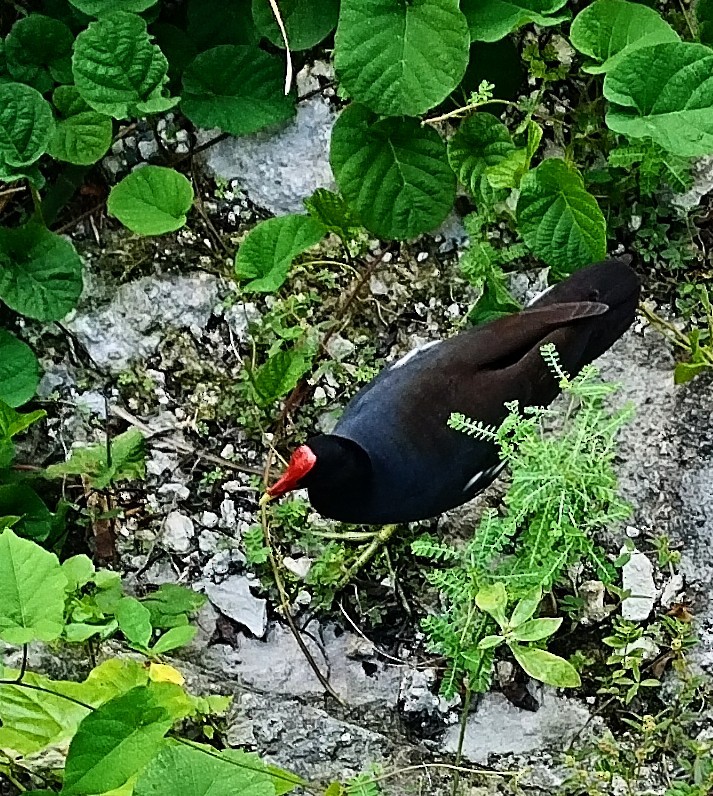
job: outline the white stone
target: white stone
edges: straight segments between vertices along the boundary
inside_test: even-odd
[[[630,592],[631,596],[622,601],[622,618],[637,622],[645,621],[652,611],[658,594],[653,577],[653,565],[644,553],[634,552],[627,563],[622,567],[622,588]],[[623,548],[622,553],[628,552]]]
[[[231,576],[220,584],[206,584],[206,593],[212,604],[226,616],[248,629],[255,637],[262,638],[265,634],[267,627],[267,603],[265,599],[255,597],[250,590],[250,581],[244,576]]]
[[[189,489],[184,484],[178,483],[166,483],[158,489],[158,494],[162,497],[171,500],[186,500],[190,494]]]
[[[289,556],[283,557],[283,563],[286,569],[299,578],[303,580],[307,577],[312,565],[312,560],[307,557],[302,557],[295,559]]]
[[[163,526],[162,541],[163,546],[171,552],[180,553],[185,553],[189,551],[194,537],[194,524],[190,517],[177,511],[173,511],[167,516]]]
[[[139,142],[138,147],[141,157],[145,160],[149,160],[158,153],[159,149],[157,142],[153,139],[148,140],[143,140]]]
[[[661,597],[661,603],[662,607],[668,609],[673,605],[684,590],[684,576],[680,573],[676,573],[670,577],[664,585]]]
[[[219,519],[218,515],[212,512],[208,511],[203,511],[200,517],[200,524],[204,527],[210,529],[214,528],[218,525]]]

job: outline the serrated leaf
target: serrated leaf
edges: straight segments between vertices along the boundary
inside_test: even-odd
[[[38,224],[31,223],[23,227],[15,228],[0,228],[0,299],[15,311],[35,319],[45,321],[60,320],[76,306],[82,290],[82,263],[74,247],[69,241]]]
[[[59,637],[62,631],[66,580],[56,556],[33,542],[19,537],[9,527],[0,533],[0,639],[10,644],[20,645],[34,641],[51,641]]]
[[[542,26],[556,25],[566,19],[568,15],[550,16],[566,5],[567,0],[462,0],[461,7],[467,19],[472,41],[496,42],[526,24],[533,23]]]
[[[306,215],[286,215],[263,221],[253,228],[239,247],[235,260],[236,275],[239,280],[250,280],[242,289],[246,292],[274,292],[280,288],[287,277],[288,271],[295,257],[318,243],[326,235],[326,229],[321,223]]]
[[[164,743],[164,737],[173,723],[173,719],[155,690],[156,686],[139,686],[109,701],[82,720],[69,747],[64,773],[63,793],[69,796],[86,796],[105,792],[123,785],[155,756]]]
[[[517,661],[527,674],[537,680],[556,687],[568,688],[581,686],[581,680],[575,668],[566,660],[547,651],[532,647],[528,647],[513,643],[509,645],[512,652]]]
[[[449,95],[461,81],[468,63],[470,40],[466,20],[456,0],[414,0],[408,3],[389,0],[342,0],[335,42],[335,69],[345,91],[354,99],[379,114],[389,116],[404,115],[417,116],[437,105]]]
[[[190,643],[196,635],[197,629],[190,625],[184,625],[171,628],[161,635],[151,649],[151,654],[156,655],[161,655]]]
[[[607,73],[604,83],[604,95],[612,104],[606,116],[606,122],[610,129],[633,138],[650,138],[668,152],[685,158],[713,153],[713,50],[700,44],[677,42],[668,42],[629,52]]]
[[[44,470],[46,477],[53,478],[68,475],[82,475],[87,477],[94,489],[106,489],[111,483],[144,478],[146,473],[145,456],[145,445],[143,435],[137,429],[133,428],[111,439],[111,464],[107,460],[107,449],[105,443],[72,449],[69,459],[62,463],[51,465]]]
[[[327,37],[336,26],[339,14],[339,0],[280,0],[278,7],[286,30],[288,42],[291,52],[310,49]],[[257,30],[277,47],[284,48],[284,43],[268,0],[252,0],[252,15]]]
[[[467,187],[473,197],[479,197],[481,181],[487,170],[505,161],[516,149],[509,131],[501,121],[491,114],[482,112],[468,117],[460,126],[448,143],[448,158],[451,166],[461,182]]]
[[[8,82],[0,84],[0,165],[15,168],[25,167],[35,162],[46,152],[53,129],[53,121],[51,107],[37,90],[21,83]]]
[[[157,0],[69,0],[69,2],[81,12],[89,16],[99,17],[119,11],[139,13],[151,7],[156,4]]]
[[[77,165],[89,165],[98,161],[108,150],[112,141],[112,117],[94,111],[81,97],[75,86],[59,86],[53,94],[53,102],[59,114],[52,137],[49,142],[48,151],[54,158]]]
[[[452,207],[455,198],[456,178],[448,162],[446,144],[432,128],[421,126],[416,119],[379,118],[362,105],[350,105],[340,116],[333,128],[330,156],[331,166],[343,196],[368,230],[386,239],[404,240],[434,229],[445,219]]]
[[[539,586],[532,589],[519,600],[511,616],[510,621],[511,627],[517,627],[521,625],[532,617],[539,606],[542,599],[542,590]]]
[[[26,344],[7,331],[0,329],[0,399],[10,406],[15,407],[22,405],[33,397],[39,381],[39,364],[35,355],[31,348]]]
[[[584,9],[575,17],[570,30],[571,43],[578,50],[598,63],[584,66],[584,71],[595,74],[605,72],[614,67],[624,55],[636,49],[667,41],[679,41],[679,36],[657,11],[644,5],[626,0],[597,0]]]
[[[5,43],[5,52],[8,72],[17,81],[28,84],[42,93],[51,89],[55,82],[70,82],[72,78],[71,65],[71,54],[74,38],[70,29],[62,22],[45,15],[33,13],[18,20],[8,34]]]
[[[83,99],[96,111],[121,119],[169,110],[179,99],[165,96],[168,64],[160,49],[152,43],[144,19],[134,14],[119,11],[108,15],[93,23],[77,36],[72,61],[75,84]]]
[[[19,517],[12,527],[19,536],[38,542],[44,542],[52,533],[55,517],[49,510],[44,502],[30,486],[23,484],[5,484],[0,486],[0,516],[10,515]]]
[[[116,605],[115,614],[119,628],[129,642],[146,648],[151,640],[152,630],[149,610],[138,600],[132,597],[123,597]]]
[[[255,47],[247,45],[221,45],[199,54],[187,68],[183,76],[182,111],[196,126],[207,128],[217,128],[237,136],[247,135],[268,126],[287,121],[294,113],[294,94],[284,96],[284,68],[281,60]]]
[[[257,402],[262,406],[267,406],[288,393],[296,386],[302,376],[311,368],[312,358],[302,347],[275,352],[255,373],[253,379],[253,384]]]
[[[525,242],[532,252],[554,268],[559,276],[569,274],[581,267],[604,259],[606,252],[606,222],[595,198],[585,190],[582,177],[577,170],[567,165],[563,160],[552,158],[546,160],[523,177],[516,211],[518,228]]]
[[[522,623],[511,632],[509,637],[519,642],[533,642],[542,640],[554,634],[559,628],[562,623],[562,618],[540,618],[530,620]]]
[[[129,174],[111,189],[107,205],[107,211],[134,233],[147,236],[165,234],[181,228],[187,222],[186,214],[193,203],[194,195],[190,181],[183,175],[173,169],[159,166],[147,165]]]
[[[303,200],[306,208],[311,217],[323,224],[327,230],[337,235],[345,242],[354,238],[363,228],[343,198],[338,194],[323,188],[318,188],[311,196]]]

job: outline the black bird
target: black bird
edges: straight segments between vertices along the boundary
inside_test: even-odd
[[[573,375],[608,349],[633,323],[640,293],[640,281],[623,258],[583,268],[550,289],[525,310],[470,329],[444,341],[427,343],[389,366],[352,399],[331,434],[315,436],[296,449],[282,477],[267,491],[266,500],[306,486],[313,508],[325,517],[356,524],[402,523],[430,518],[468,501],[492,482],[502,467],[495,445],[474,439],[447,426],[448,419],[453,412],[497,426],[508,413],[503,404],[516,399],[521,406],[550,404],[559,392],[558,383],[541,356],[540,346],[554,343],[564,369]]]

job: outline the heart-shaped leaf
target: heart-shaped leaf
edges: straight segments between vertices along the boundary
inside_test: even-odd
[[[527,24],[534,23],[543,27],[556,25],[566,19],[568,15],[551,16],[565,5],[568,0],[462,0],[461,7],[467,19],[472,41],[492,42],[500,40],[510,33]]]
[[[27,402],[34,395],[39,379],[39,366],[36,356],[30,347],[5,330],[0,329],[0,399],[12,407],[17,407]]]
[[[530,250],[557,271],[558,276],[565,275],[593,262],[603,260],[606,254],[606,222],[595,198],[586,191],[582,177],[573,167],[569,167],[563,160],[552,158],[546,160],[523,177],[516,211],[519,231]]]
[[[138,600],[132,597],[124,597],[116,604],[115,615],[121,631],[129,642],[146,648],[151,640],[152,629],[149,610]]]
[[[120,119],[165,111],[174,106],[179,99],[165,96],[168,65],[166,58],[148,35],[145,21],[137,15],[120,11],[108,15],[91,24],[76,37],[72,64],[75,83],[83,99],[96,111]]]
[[[74,86],[60,86],[53,93],[53,102],[60,116],[49,144],[49,152],[54,158],[77,165],[90,165],[98,161],[109,149],[112,139],[112,121],[110,117],[96,112],[84,101]]]
[[[50,232],[39,224],[31,223],[26,226],[12,229],[0,227],[0,299],[17,312],[42,321],[60,320],[75,307],[82,290],[82,262],[72,244],[62,237]]]
[[[72,82],[71,55],[74,37],[70,29],[60,21],[41,14],[31,14],[18,20],[8,34],[5,43],[5,51],[8,71],[15,80],[31,85],[42,93],[51,89],[55,82]]]
[[[294,388],[302,377],[311,368],[312,358],[304,348],[295,348],[276,352],[255,372],[253,379],[253,386],[257,402],[262,406],[268,406]]]
[[[31,87],[20,83],[0,83],[0,166],[21,167],[34,163],[46,152],[53,129],[53,121],[51,107],[38,91]]]
[[[507,127],[494,116],[488,113],[476,113],[465,120],[448,143],[448,156],[450,164],[460,180],[469,190],[473,197],[479,197],[481,180],[488,169],[504,162],[516,149]]]
[[[186,222],[186,214],[193,203],[194,195],[191,184],[187,178],[172,168],[148,165],[129,174],[111,189],[107,205],[108,212],[114,216],[131,231],[141,235],[160,235],[180,229]]]
[[[451,210],[455,198],[456,178],[448,162],[446,144],[432,128],[421,126],[416,119],[379,118],[362,105],[350,105],[340,116],[333,127],[330,160],[335,177],[345,199],[367,229],[386,239],[408,239],[433,229],[443,221]]]
[[[591,73],[599,73],[606,72],[618,63],[624,55],[636,49],[667,41],[679,41],[679,36],[657,11],[644,5],[626,0],[596,0],[592,4],[584,8],[573,21],[570,32],[571,42],[575,48],[598,63],[584,67],[584,71]]]
[[[286,121],[294,114],[294,95],[284,96],[284,68],[281,60],[255,47],[246,45],[221,45],[199,54],[184,72],[181,109],[195,125],[206,128],[217,128],[237,136],[250,134],[268,126]]]
[[[713,50],[700,44],[677,42],[668,42],[629,52],[607,73],[604,83],[604,95],[613,104],[606,116],[606,122],[610,129],[633,138],[651,138],[665,150],[678,156],[696,156],[713,153]]]
[[[566,660],[547,651],[532,647],[528,647],[512,643],[510,648],[517,661],[527,674],[537,680],[556,687],[569,688],[577,687],[582,684],[579,675],[574,667]]]
[[[286,31],[290,50],[295,51],[310,49],[328,36],[336,26],[339,14],[339,0],[280,0],[279,9]],[[268,0],[252,0],[252,16],[258,31],[277,47],[284,48],[284,43],[270,4]]]
[[[242,288],[246,292],[273,292],[279,289],[286,279],[291,264],[294,258],[319,242],[326,235],[326,229],[321,223],[306,215],[286,215],[261,222],[251,231],[239,247],[235,262],[237,277],[242,280],[251,280]]]
[[[420,115],[445,99],[461,81],[468,63],[470,39],[466,20],[456,0],[414,0],[410,2],[394,2],[390,0],[342,0],[338,26],[335,38],[335,68],[343,87],[352,98],[382,115]]]

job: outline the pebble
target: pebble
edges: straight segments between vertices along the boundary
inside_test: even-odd
[[[208,511],[203,511],[200,517],[200,524],[204,527],[210,529],[214,528],[218,525],[219,519],[218,515],[212,512]]]
[[[206,584],[206,593],[213,605],[226,616],[248,629],[255,637],[262,638],[265,634],[267,627],[267,603],[265,599],[255,597],[250,590],[250,582],[246,576],[231,576],[220,584]]]
[[[637,622],[645,621],[652,611],[658,594],[653,577],[653,565],[644,553],[634,552],[627,563],[622,567],[622,588],[630,592],[631,596],[622,601],[622,618]],[[623,548],[622,553],[628,552]]]
[[[220,513],[221,517],[219,523],[221,528],[230,529],[236,528],[237,520],[237,514],[234,501],[226,498],[222,502],[220,506]]]
[[[189,551],[194,537],[194,524],[190,517],[177,511],[172,511],[166,518],[163,529],[162,538],[162,544],[168,551],[178,553],[185,553]]]
[[[182,501],[187,499],[190,494],[189,489],[184,484],[178,483],[166,483],[158,489],[158,493],[161,497],[172,500]]]
[[[307,557],[302,557],[295,559],[289,556],[283,557],[283,563],[286,569],[299,578],[303,580],[306,578],[312,566],[312,560]]]

